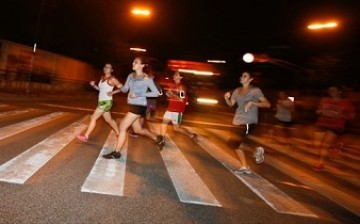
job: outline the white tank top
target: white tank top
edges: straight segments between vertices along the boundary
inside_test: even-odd
[[[112,92],[114,88],[114,86],[111,86],[108,82],[109,79],[107,79],[103,81],[101,80],[100,80],[98,85],[99,89],[99,101],[109,100],[113,100],[113,98],[112,96],[108,96],[107,94],[108,92]]]

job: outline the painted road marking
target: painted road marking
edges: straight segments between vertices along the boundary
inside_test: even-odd
[[[222,207],[221,205],[198,175],[194,169],[188,161],[177,146],[171,139],[167,134],[166,136],[166,144],[163,150],[160,152],[167,170],[175,188],[179,198],[181,202],[195,204],[208,205]],[[150,127],[154,133],[160,133],[154,130],[160,130],[160,125],[157,125],[148,123]]]
[[[86,116],[73,123],[67,127],[57,132],[41,142],[35,145],[21,154],[9,161],[0,166],[0,181],[8,182],[13,183],[23,184],[35,173],[43,166],[69,143],[88,126],[83,123],[88,120],[88,116]]]
[[[115,132],[111,131],[91,171],[89,175],[86,179],[81,189],[81,192],[86,192],[103,194],[120,196],[124,196],[124,185],[127,155],[128,142],[127,140],[121,152],[121,158],[116,160],[112,159],[105,159],[101,156],[104,154],[110,153],[116,145],[117,139]]]
[[[10,111],[4,112],[0,112],[0,118],[2,117],[6,117],[10,116],[17,115],[33,111],[36,109],[28,108],[30,109],[22,109]]]
[[[234,174],[251,190],[257,195],[267,204],[276,211],[280,213],[290,214],[295,215],[313,217],[318,217],[316,215],[286,194],[277,188],[265,179],[253,172],[252,174],[246,175],[238,175]],[[240,166],[239,161],[227,154],[220,148],[199,134],[198,137],[198,144],[211,155],[225,166],[229,171],[233,172],[233,170]],[[216,130],[216,136],[222,136],[227,139],[228,133],[227,131]],[[200,133],[200,130],[196,129],[196,133]],[[195,131],[191,129],[193,128],[186,127],[190,130]],[[209,130],[212,131],[214,134],[214,130]]]
[[[302,171],[298,170],[286,163],[280,161],[268,155],[266,161],[279,171],[283,172],[288,175],[300,182],[308,186],[313,190],[314,190],[336,203],[354,213],[360,216],[360,199],[342,190],[336,186],[329,185],[312,176],[312,175],[307,172]],[[252,136],[251,139],[260,143],[263,141],[258,137]],[[299,155],[293,158],[301,158],[307,162],[307,158]],[[280,147],[276,147],[276,150],[284,153]],[[290,175],[296,173],[298,175]],[[356,179],[354,176],[354,182]],[[293,156],[292,154],[288,156]]]
[[[61,112],[54,112],[56,113],[51,113],[43,116],[34,118],[29,120],[18,123],[8,126],[1,128],[0,129],[0,140],[2,140],[6,138],[14,135],[24,131],[43,124],[57,118],[67,115],[69,113]]]
[[[70,109],[84,111],[92,112],[95,110],[93,109],[89,109],[81,107],[67,106],[63,105],[53,104],[42,103],[41,105],[52,107],[62,108],[66,109]],[[125,115],[127,113],[119,112],[110,112],[113,114]]]

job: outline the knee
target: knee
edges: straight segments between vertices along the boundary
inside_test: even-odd
[[[173,125],[173,130],[177,132],[181,131],[180,130],[180,127],[177,125]]]
[[[115,120],[111,119],[105,119],[105,123],[106,121],[109,125],[110,124]]]

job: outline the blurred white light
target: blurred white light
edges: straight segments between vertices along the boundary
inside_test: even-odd
[[[207,60],[207,62],[212,63],[226,63],[226,61],[224,60]]]
[[[208,98],[197,98],[197,102],[199,103],[210,104],[217,104],[218,102],[219,101],[214,99]]]
[[[33,52],[36,52],[37,46],[36,42],[35,44],[34,42],[33,48]]]
[[[253,62],[254,60],[254,55],[250,53],[247,53],[243,55],[243,58],[244,62],[249,63]]]
[[[289,96],[288,99],[292,101],[293,103],[295,98],[293,97],[291,97]]]
[[[140,48],[130,48],[131,51],[146,52],[146,49]]]
[[[335,22],[328,22],[330,23],[320,24],[316,24],[310,25],[309,24],[308,29],[319,29],[328,28],[332,28],[337,27],[337,23]]]
[[[215,74],[212,72],[207,71],[203,71],[188,69],[178,69],[179,72],[188,73],[195,74],[193,75],[198,75],[211,76]]]
[[[146,16],[150,15],[150,11],[145,9],[135,9],[131,11],[133,12],[132,13],[136,15],[142,15]]]

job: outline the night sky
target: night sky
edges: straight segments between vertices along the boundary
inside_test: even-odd
[[[168,59],[182,59],[203,61],[207,59],[222,59],[238,61],[242,54],[249,51],[256,52],[265,52],[274,57],[281,58],[303,64],[307,58],[324,53],[336,52],[336,57],[342,57],[354,64],[359,61],[360,8],[357,0],[315,0],[311,1],[287,0],[179,0],[150,0],[146,1],[104,0],[0,0],[0,38],[24,44],[31,46],[36,39],[39,48],[83,60],[96,65],[100,65],[105,61],[125,61],[133,55],[129,51],[129,47],[135,46],[146,48],[149,56],[164,61]],[[335,31],[312,33],[305,28],[312,21],[334,18],[340,20],[340,27]],[[133,17],[130,13],[131,6],[137,2],[149,5],[153,13],[152,18],[142,19]]]

